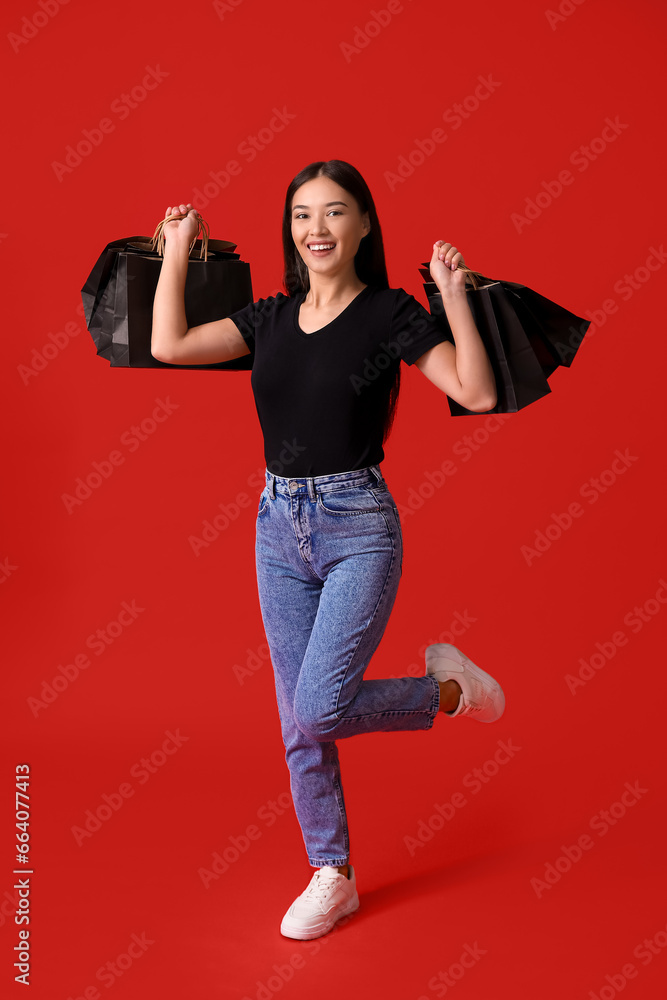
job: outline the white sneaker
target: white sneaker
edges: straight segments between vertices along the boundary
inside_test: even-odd
[[[500,718],[505,708],[505,698],[501,687],[495,679],[475,665],[459,650],[451,644],[437,643],[427,647],[425,655],[426,672],[442,682],[453,679],[458,683],[462,691],[457,708],[453,711],[444,713],[453,718],[460,715],[466,715],[481,722],[490,723]]]
[[[357,910],[360,905],[356,887],[356,874],[352,865],[349,865],[349,879],[334,867],[325,866],[315,871],[307,888],[296,899],[283,917],[280,930],[284,936],[297,939],[308,940],[326,934],[331,930],[338,919]]]

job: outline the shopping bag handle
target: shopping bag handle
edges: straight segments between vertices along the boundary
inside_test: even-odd
[[[480,273],[462,264],[458,264],[456,270],[460,270],[465,272],[466,276],[470,278],[474,291],[480,286],[480,282],[489,282],[488,278]],[[427,269],[427,272],[430,276],[430,262],[425,262],[421,264],[421,268]],[[433,281],[432,276],[428,280]]]
[[[184,219],[188,213],[174,213],[162,219],[158,224],[151,240],[151,249],[158,252],[160,256],[164,256],[164,250],[165,240],[163,227],[166,223],[175,219]],[[191,254],[195,243],[201,232],[202,236],[201,247],[199,257],[207,261],[209,234],[209,226],[198,212],[196,218],[198,222],[198,228],[194,238],[190,244],[189,249],[189,255]]]
[[[467,276],[469,276],[475,290],[478,288],[481,281],[488,280],[479,272],[469,268],[465,265],[459,264],[455,270],[463,270]]]

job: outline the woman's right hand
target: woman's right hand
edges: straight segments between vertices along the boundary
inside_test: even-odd
[[[167,207],[165,218],[173,214],[183,214],[185,218],[165,223],[162,229],[165,239],[165,245],[179,243],[183,243],[189,246],[195,238],[199,229],[198,215],[197,210],[193,208],[191,203]]]

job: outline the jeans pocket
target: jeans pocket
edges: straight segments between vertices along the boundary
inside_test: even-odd
[[[259,504],[257,512],[258,517],[265,512],[268,507],[270,497],[269,488],[267,485],[262,492],[259,499]]]
[[[382,506],[371,490],[365,486],[356,486],[335,490],[317,493],[317,507],[327,514],[335,516],[345,516],[376,513],[381,512]]]
[[[392,507],[398,516],[398,510],[396,502],[392,494],[387,485],[384,483],[369,487],[370,491],[376,498],[381,505],[387,507]]]

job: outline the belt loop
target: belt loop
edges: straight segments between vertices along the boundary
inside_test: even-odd
[[[309,498],[315,501],[317,496],[314,483],[314,477],[307,477],[306,479],[308,490]]]
[[[379,466],[375,466],[371,466],[371,470],[377,479],[378,483],[382,483],[383,479]]]
[[[270,496],[274,501],[276,497],[275,484],[275,475],[269,472],[269,482]]]

